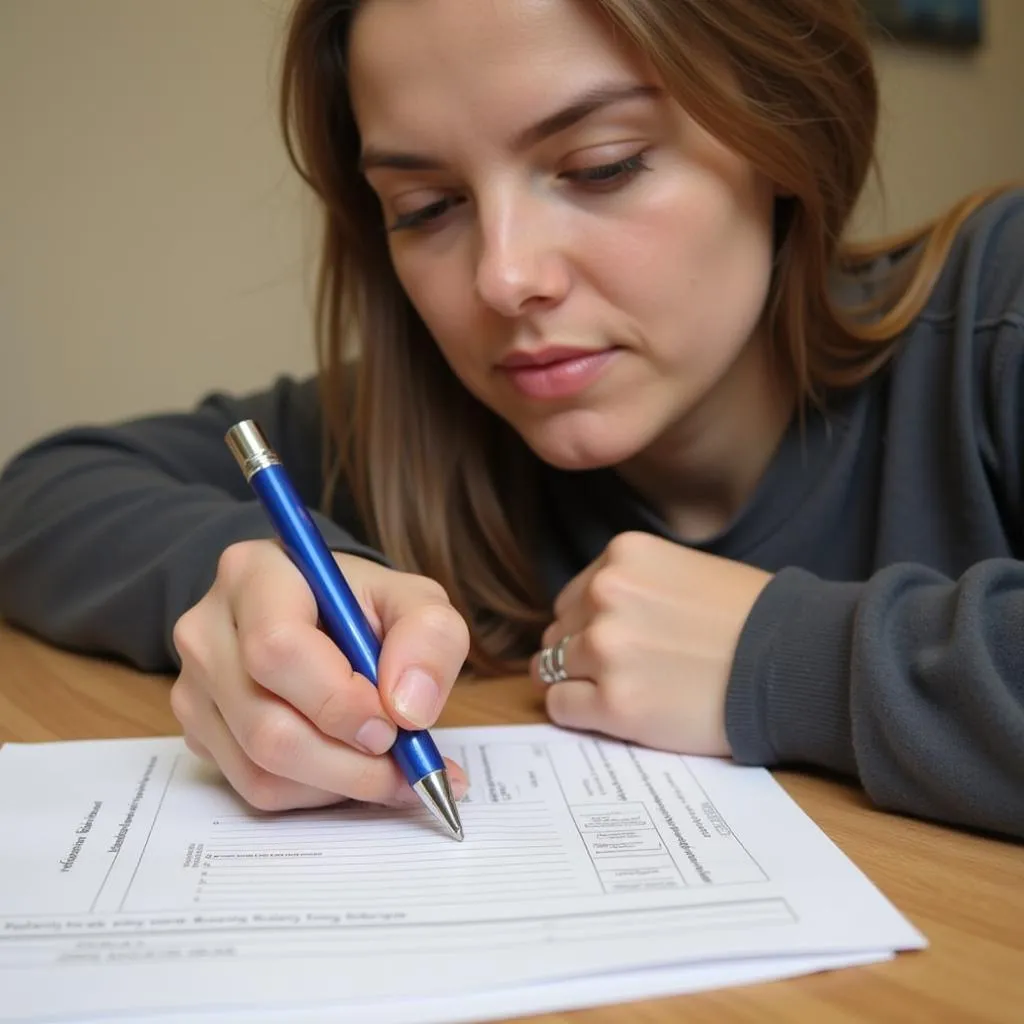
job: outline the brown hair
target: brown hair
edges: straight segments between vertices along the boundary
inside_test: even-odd
[[[536,461],[510,427],[479,403],[456,379],[406,297],[392,269],[377,199],[358,170],[359,141],[346,86],[347,35],[358,0],[298,0],[293,10],[284,55],[280,113],[289,157],[323,204],[325,214],[317,293],[317,338],[329,457],[326,478],[350,487],[372,542],[397,566],[438,580],[472,628],[471,665],[480,670],[510,670],[533,649],[549,613],[536,578],[529,545]],[[970,197],[933,224],[878,243],[853,245],[842,237],[873,164],[879,98],[859,0],[593,0],[619,32],[650,58],[681,105],[713,134],[775,182],[782,196],[776,270],[765,316],[778,358],[806,401],[818,401],[826,389],[856,385],[885,363],[900,333],[921,310],[962,222],[990,193]],[[838,308],[832,295],[835,271],[853,271],[887,252],[917,245],[915,257],[904,262],[897,293],[882,297],[874,310]],[[731,75],[716,73],[723,60]]]

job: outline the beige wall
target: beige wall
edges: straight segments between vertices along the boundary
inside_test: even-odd
[[[274,68],[284,0],[0,0],[0,458],[42,431],[77,421],[121,416],[190,403],[205,389],[259,387],[278,371],[308,372],[312,365],[300,191],[283,155],[275,120]]]
[[[280,371],[306,373],[313,365],[309,328],[309,216],[281,150],[274,118],[274,69],[284,0],[0,0],[0,461],[39,433],[73,422],[116,417],[189,404],[208,388],[256,388]],[[886,109],[882,151],[889,206],[885,224],[877,201],[864,203],[862,229],[896,228],[932,213],[964,191],[1003,177],[1024,176],[1024,1],[989,0],[991,44],[971,58],[919,54],[904,48],[878,48]]]
[[[860,211],[858,234],[897,229],[925,220],[968,191],[1009,178],[1024,178],[1024,0],[981,0],[987,21],[985,47],[962,55],[889,44],[876,46],[876,59],[882,94],[883,115],[879,141],[880,159],[885,183],[886,207],[881,206],[875,187],[866,195]]]

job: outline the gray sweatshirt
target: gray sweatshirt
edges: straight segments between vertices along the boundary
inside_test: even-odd
[[[791,425],[753,496],[728,528],[699,547],[776,573],[745,624],[727,691],[726,724],[736,760],[748,764],[814,766],[856,777],[880,808],[1024,838],[1024,213],[1024,191],[997,200],[972,217],[957,242],[927,306],[902,339],[895,360],[862,387],[830,397],[827,411]],[[222,440],[229,425],[245,417],[259,420],[310,506],[320,495],[320,415],[314,382],[281,378],[268,390],[247,396],[211,395],[189,412],[68,430],[38,442],[12,461],[0,479],[0,615],[56,644],[125,659],[145,670],[173,670],[178,663],[170,634],[175,620],[207,590],[224,547],[272,533]],[[541,467],[544,518],[537,541],[539,567],[551,597],[619,532],[642,529],[678,541],[658,516],[611,470],[572,473]],[[351,498],[341,489],[330,516],[314,513],[331,547],[384,560],[369,548]]]

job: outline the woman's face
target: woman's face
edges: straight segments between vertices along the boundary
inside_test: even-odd
[[[647,62],[618,41],[584,0],[367,0],[356,17],[350,44],[350,81],[366,176],[381,199],[396,274],[455,374],[473,394],[511,424],[541,458],[559,467],[579,469],[618,464],[640,454],[680,425],[726,377],[756,328],[766,299],[772,261],[772,188],[749,164],[707,134],[665,93]]]

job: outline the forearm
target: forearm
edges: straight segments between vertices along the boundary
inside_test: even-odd
[[[270,535],[265,520],[258,515],[259,509],[200,485],[184,485],[142,468],[108,464],[103,454],[79,452],[65,474],[60,474],[57,458],[47,460],[45,481],[30,472],[15,475],[0,488],[4,509],[0,513],[0,614],[50,641],[84,651],[121,656],[145,670],[170,670],[176,661],[170,635],[175,621],[201,594],[211,581],[220,552],[234,541]]]
[[[190,414],[146,418],[115,426],[67,431],[30,448],[11,464],[0,479],[0,615],[56,643],[86,651],[116,655],[148,670],[171,670],[178,660],[170,637],[175,621],[210,587],[221,551],[234,542],[272,536],[271,528],[224,443],[223,435],[234,420],[251,417],[261,421],[292,473],[303,500],[314,506],[319,492],[319,452],[315,418],[303,415],[310,389],[285,382],[266,392],[243,399],[212,398]],[[318,521],[330,544],[339,549],[367,553],[350,531],[320,515]]]
[[[1019,628],[1024,619],[1024,565],[1011,559],[978,563],[956,582],[920,566],[901,565],[885,569],[863,584],[829,583],[794,568],[778,574],[755,607],[741,637],[727,699],[727,727],[736,758],[746,764],[807,763],[856,775],[874,801],[884,807],[953,823],[1024,835],[1024,645]]]

